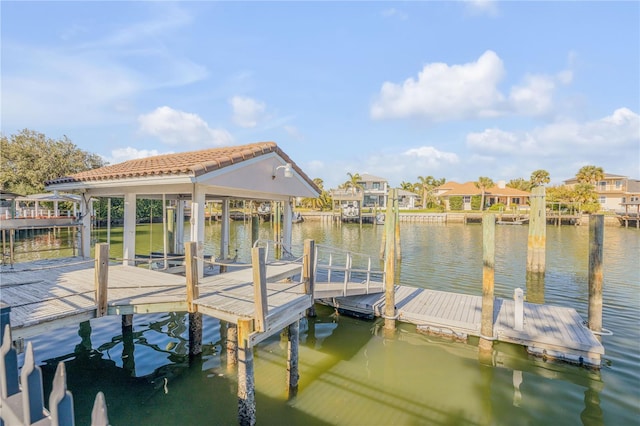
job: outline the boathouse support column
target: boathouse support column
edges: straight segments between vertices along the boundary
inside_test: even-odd
[[[395,267],[396,257],[395,253],[396,241],[395,225],[396,219],[395,209],[397,206],[397,189],[390,189],[387,202],[387,206],[385,222],[385,303],[384,314],[385,322],[384,327],[385,331],[395,331],[395,325],[396,313],[395,304]]]
[[[282,243],[284,251],[283,250],[284,254],[291,253],[292,237],[292,227],[293,209],[292,202],[289,198],[289,200],[283,202],[284,206],[283,213],[283,224]]]
[[[220,257],[223,261],[229,257],[230,226],[230,199],[223,199],[222,202],[221,223],[220,248]]]
[[[195,259],[198,246],[196,242],[189,242],[185,244],[185,259],[186,291],[186,298],[189,322],[189,356],[192,357],[198,355],[202,352],[202,314],[198,312],[197,306],[194,302],[199,296],[198,280],[200,275],[198,269],[199,262]]]
[[[545,273],[546,226],[545,186],[538,186],[533,188],[530,198],[529,232],[528,237],[527,268],[527,273]]]
[[[191,236],[190,240],[197,242],[197,251],[191,254],[195,257],[197,257],[197,266],[198,278],[202,278],[204,275],[204,245],[205,223],[205,193],[204,189],[201,185],[195,184],[192,192],[191,215]]]
[[[233,323],[229,323],[227,326],[226,335],[227,369],[230,371],[236,367],[238,363],[238,332],[237,325]]]
[[[124,199],[124,218],[123,241],[123,265],[135,265],[135,248],[136,226],[136,193],[126,193]]]
[[[166,218],[167,226],[167,240],[168,250],[172,253],[177,253],[181,252],[176,248],[175,228],[176,216],[176,209],[172,206],[168,206],[166,210],[167,214],[167,220]]]
[[[265,247],[254,247],[252,250],[252,268],[253,276],[254,298],[254,322],[255,330],[259,332],[264,332],[266,329],[266,318],[268,314],[267,291],[266,275],[265,252]]]
[[[254,246],[256,242],[259,238],[259,230],[260,218],[256,212],[253,212],[251,218],[251,243],[252,247]]]
[[[250,343],[250,336],[253,331],[253,319],[240,319],[238,322],[238,417],[238,423],[242,426],[248,425],[252,426],[256,424],[255,382],[254,375],[253,349]]]
[[[82,196],[81,205],[81,221],[82,225],[81,232],[81,256],[84,258],[90,258],[91,238],[91,223],[92,203],[91,198],[88,194],[84,193],[80,195]]]
[[[588,273],[589,295],[588,318],[589,328],[593,331],[598,332],[602,332],[602,312],[603,302],[602,298],[603,292],[603,258],[604,236],[604,215],[600,214],[595,214],[589,216],[589,258]]]
[[[493,321],[494,299],[495,256],[495,225],[496,219],[494,213],[488,213],[483,215],[483,274],[482,301],[481,324],[481,337],[479,341],[479,348],[480,352],[491,352],[493,343]]]
[[[288,341],[287,364],[287,374],[288,396],[289,399],[293,398],[297,395],[299,379],[299,320],[298,320],[288,326],[287,333]]]
[[[185,201],[178,197],[176,204],[176,229],[174,246],[176,251],[175,252],[179,254],[184,254],[184,248],[183,244],[184,240],[185,207]]]

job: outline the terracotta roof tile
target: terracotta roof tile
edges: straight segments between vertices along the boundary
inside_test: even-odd
[[[132,160],[78,173],[72,175],[51,180],[46,182],[47,185],[66,183],[121,179],[136,177],[155,176],[182,175],[195,177],[218,169],[269,153],[275,152],[287,162],[291,162],[293,167],[313,188],[317,188],[312,180],[273,142],[260,142],[251,144],[216,148],[187,152],[161,155]]]

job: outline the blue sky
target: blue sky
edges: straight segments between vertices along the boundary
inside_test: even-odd
[[[573,176],[582,165],[602,166],[606,172],[640,178],[640,2],[496,2],[488,1],[364,2],[242,2],[53,2],[1,1],[1,104],[2,133],[7,136],[29,127],[55,139],[67,135],[79,148],[99,154],[112,163],[142,156],[273,140],[312,178],[321,177],[328,189],[347,180],[347,172],[369,173],[387,178],[393,186],[428,175],[464,182],[486,175],[495,181],[529,177],[533,170],[546,169],[555,184]]]

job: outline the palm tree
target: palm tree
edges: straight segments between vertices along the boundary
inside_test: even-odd
[[[423,208],[426,208],[428,204],[435,202],[434,198],[435,197],[431,196],[433,189],[439,186],[444,184],[447,180],[445,178],[437,179],[430,175],[425,177],[421,176],[418,176],[418,181],[415,185],[422,190],[422,198]]]
[[[602,167],[598,167],[591,165],[584,166],[577,172],[576,177],[579,183],[587,183],[595,186],[596,184],[604,178],[604,172]]]
[[[524,191],[530,191],[532,186],[531,182],[526,180],[522,178],[518,178],[514,179],[511,179],[506,185],[507,187]]]
[[[485,177],[481,176],[482,177],[479,177],[478,181],[474,182],[475,186],[479,189],[481,190],[481,211],[485,210],[484,209],[485,199],[485,195],[486,189],[493,187],[495,185],[493,181],[489,177]]]
[[[533,187],[544,185],[550,182],[550,176],[549,174],[546,170],[540,169],[533,172],[532,172],[530,180],[532,188]]]
[[[414,184],[404,181],[400,183],[400,188],[404,190],[413,192],[415,188],[414,189]]]

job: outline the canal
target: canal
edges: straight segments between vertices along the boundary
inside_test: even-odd
[[[640,414],[640,233],[634,229],[605,227],[603,326],[614,334],[602,337],[606,352],[600,372],[530,357],[523,348],[497,343],[491,361],[478,361],[476,339],[465,343],[420,334],[410,325],[401,325],[393,339],[382,335],[380,321],[355,320],[320,305],[317,318],[301,321],[300,386],[296,397],[288,401],[286,383],[286,342],[276,336],[258,345],[255,354],[257,420],[259,425],[363,425],[468,424],[518,425],[557,424],[613,425],[636,424]],[[48,387],[58,359],[66,362],[69,389],[73,392],[78,425],[90,424],[90,412],[97,390],[105,393],[111,425],[236,425],[237,406],[235,372],[226,369],[225,324],[205,317],[202,358],[188,362],[188,325],[185,313],[135,315],[133,336],[122,336],[120,317],[106,317],[33,339],[37,361],[43,368]],[[547,227],[547,271],[543,281],[526,282],[527,226],[498,226],[496,230],[496,259],[495,296],[510,299],[515,288],[524,288],[527,301],[573,307],[587,319],[588,277],[588,227]],[[482,225],[408,223],[401,226],[402,260],[398,272],[401,284],[478,295],[482,294]],[[384,227],[372,225],[337,225],[310,221],[293,226],[293,241],[301,243],[305,239],[377,256]],[[50,247],[62,250],[24,254],[22,260],[30,256],[71,255],[70,240],[63,231],[60,235],[38,234],[37,241],[19,242],[16,251]],[[232,222],[231,253],[238,251],[239,260],[249,260],[251,231],[248,224]],[[137,252],[162,251],[161,224],[139,226]],[[216,222],[207,225],[205,254],[217,254],[220,227]],[[121,257],[121,229],[111,229],[112,257]],[[262,224],[260,238],[271,239],[269,224]],[[105,230],[93,234],[94,241],[105,242]]]

